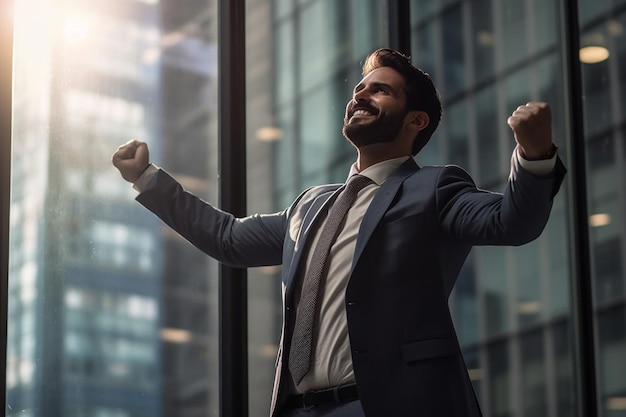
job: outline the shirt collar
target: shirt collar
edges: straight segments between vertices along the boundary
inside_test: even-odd
[[[395,170],[410,158],[409,156],[404,156],[396,158],[383,161],[373,165],[359,172],[356,166],[356,162],[352,164],[348,177],[349,179],[352,175],[359,174],[368,177],[379,186],[383,184]]]

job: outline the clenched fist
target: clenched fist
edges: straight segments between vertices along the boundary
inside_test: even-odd
[[[112,157],[112,163],[120,172],[123,178],[129,182],[134,183],[150,164],[149,159],[149,151],[146,143],[136,140],[132,140],[128,142],[118,147],[118,148]]]
[[[508,119],[507,123],[513,131],[515,139],[519,146],[523,157],[528,160],[532,160],[545,159],[553,148],[552,137],[552,121],[551,110],[548,104],[541,102],[530,102],[525,105],[519,106]]]

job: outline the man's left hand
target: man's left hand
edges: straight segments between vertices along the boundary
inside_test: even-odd
[[[552,137],[552,119],[550,106],[546,103],[542,102],[530,102],[525,105],[519,106],[508,119],[507,123],[513,131],[515,139],[520,148],[521,156],[528,160],[538,160],[547,158],[553,148]]]

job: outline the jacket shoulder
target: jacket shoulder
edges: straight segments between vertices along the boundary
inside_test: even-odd
[[[302,192],[294,201],[292,204],[292,209],[298,206],[306,204],[312,202],[320,196],[328,193],[333,192],[339,188],[343,184],[327,184],[325,185],[320,185],[311,187]]]
[[[405,185],[423,186],[426,184],[431,184],[436,187],[452,182],[460,181],[466,183],[468,182],[473,184],[474,182],[470,174],[463,168],[457,165],[449,164],[445,165],[429,165],[421,167],[405,180]]]

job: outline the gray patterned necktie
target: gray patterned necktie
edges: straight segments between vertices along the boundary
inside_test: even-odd
[[[296,314],[296,320],[292,337],[289,358],[289,370],[296,385],[300,383],[309,370],[312,354],[314,325],[317,313],[319,311],[318,300],[326,266],[328,255],[332,246],[344,224],[347,212],[355,201],[359,191],[372,182],[369,178],[359,175],[354,175],[348,181],[345,188],[340,194],[330,209],[311,259],[310,265],[305,274],[301,295]]]

